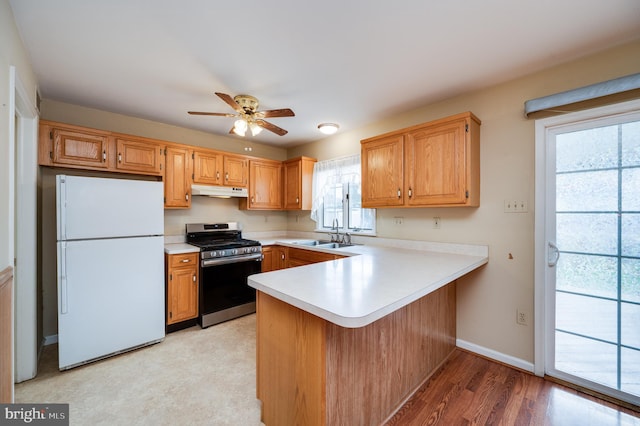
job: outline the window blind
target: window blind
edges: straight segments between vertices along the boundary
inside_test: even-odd
[[[640,98],[640,73],[634,74],[547,96],[525,101],[524,111],[526,118],[536,118],[580,110],[633,99]]]

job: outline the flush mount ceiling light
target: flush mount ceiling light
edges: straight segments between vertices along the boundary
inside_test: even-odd
[[[317,126],[319,130],[323,133],[328,135],[333,134],[339,129],[339,125],[334,123],[322,123]]]

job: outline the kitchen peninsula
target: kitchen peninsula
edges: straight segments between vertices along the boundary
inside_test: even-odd
[[[262,401],[262,420],[267,426],[285,424],[329,425],[346,424],[381,424],[438,368],[455,348],[456,326],[455,280],[488,262],[488,248],[484,246],[416,242],[411,249],[357,245],[328,251],[349,256],[341,259],[250,276],[248,284],[257,289],[257,397]],[[286,241],[278,241],[282,245],[288,245]]]

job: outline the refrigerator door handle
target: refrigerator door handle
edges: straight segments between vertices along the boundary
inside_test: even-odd
[[[66,269],[66,243],[61,243],[61,247],[59,256],[60,278],[60,310],[61,314],[67,314],[68,310],[67,284]]]
[[[66,240],[66,181],[65,176],[61,176],[57,193],[58,198],[57,199],[58,207],[57,205],[58,215],[57,219],[58,233],[58,240]]]

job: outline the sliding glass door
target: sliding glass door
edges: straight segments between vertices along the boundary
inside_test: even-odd
[[[549,375],[640,405],[640,112],[584,120],[548,128],[546,135],[546,256],[547,268],[545,288],[547,320],[545,373]]]

